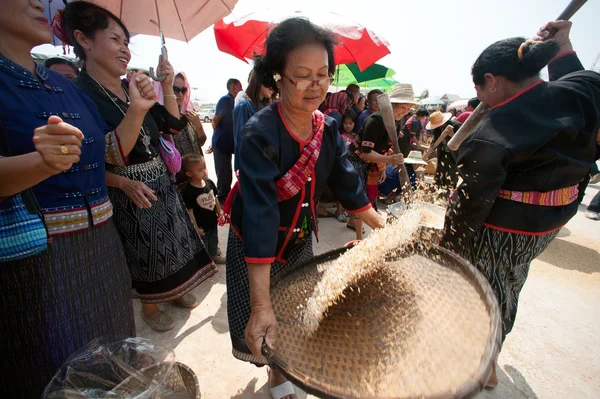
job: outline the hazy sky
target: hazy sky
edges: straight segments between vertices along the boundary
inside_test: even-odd
[[[314,10],[333,11],[369,28],[389,42],[391,53],[378,62],[397,71],[396,80],[413,84],[417,94],[427,87],[432,95],[454,93],[466,98],[475,95],[470,75],[470,67],[482,50],[495,41],[514,36],[532,37],[542,24],[557,17],[567,4],[569,0],[431,0],[427,1],[387,0],[240,0],[226,22],[266,8],[282,8],[305,11]],[[217,49],[212,26],[192,40],[189,44],[167,39],[170,59],[176,70],[185,71],[195,89],[194,96],[202,102],[214,102],[226,92],[225,85],[228,78],[237,77],[245,85],[250,69],[249,65]],[[573,19],[572,41],[585,67],[590,69],[600,50],[600,0],[589,0]],[[130,66],[147,68],[156,64],[160,49],[159,38],[139,35],[133,38],[130,48],[134,54]],[[47,45],[35,50],[46,53],[57,53],[54,47]],[[595,69],[600,69],[600,61]]]

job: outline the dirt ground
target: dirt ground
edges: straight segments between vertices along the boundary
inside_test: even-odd
[[[532,263],[529,277],[521,294],[517,319],[513,332],[508,336],[499,359],[499,385],[495,390],[482,392],[477,398],[549,398],[600,398],[600,392],[600,270],[600,223],[584,218],[585,206],[600,189],[600,185],[589,186],[584,202],[579,211],[545,252]],[[178,360],[190,366],[198,376],[203,398],[209,399],[236,398],[270,398],[266,370],[236,360],[232,357],[227,321],[225,275],[225,266],[219,266],[219,273],[194,291],[201,301],[200,305],[191,311],[178,308],[169,303],[161,307],[176,318],[176,329],[165,333],[155,333],[139,317],[140,301],[134,301],[138,336],[154,340],[157,344],[174,349]],[[320,242],[315,244],[315,254],[338,247],[354,238],[354,233],[335,219],[320,219]],[[227,228],[219,228],[220,247],[225,251]],[[212,156],[206,156],[211,178],[215,179]],[[312,397],[297,390],[299,398]],[[210,125],[205,123],[205,129],[210,132]]]

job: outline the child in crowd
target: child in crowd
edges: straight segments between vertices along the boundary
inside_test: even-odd
[[[340,132],[347,148],[352,143],[356,140],[357,133],[355,130],[357,116],[351,109],[343,114],[342,119],[342,124],[340,127]]]
[[[340,127],[340,132],[345,144],[347,149],[350,145],[350,144],[356,141],[357,134],[355,130],[357,117],[356,113],[351,110],[347,110],[342,116],[342,124]],[[343,208],[340,202],[338,200],[337,205],[337,209],[335,215],[338,220],[343,223],[347,223],[349,219],[349,215]]]
[[[217,199],[217,189],[215,184],[212,180],[208,179],[208,173],[205,160],[202,155],[194,153],[183,155],[182,162],[182,167],[189,180],[182,189],[182,195],[191,219],[194,224],[206,247],[209,254],[216,264],[225,264],[225,260],[218,253],[218,219],[222,213],[221,207]]]

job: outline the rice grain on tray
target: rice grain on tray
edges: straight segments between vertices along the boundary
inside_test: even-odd
[[[401,253],[406,246],[415,240],[418,231],[423,219],[433,219],[436,215],[430,215],[431,211],[421,206],[413,206],[404,213],[401,218],[390,222],[385,228],[373,231],[366,240],[361,242],[341,256],[328,264],[320,280],[308,300],[305,308],[301,314],[301,321],[306,332],[310,335],[316,331],[328,308],[336,303],[342,297],[345,289],[353,285],[360,279],[376,271],[385,264],[386,257],[392,255]]]

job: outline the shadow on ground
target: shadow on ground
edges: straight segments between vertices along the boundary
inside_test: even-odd
[[[600,253],[587,247],[579,245],[575,243],[557,238],[550,245],[537,259],[563,269],[578,271],[589,274],[600,272]],[[577,258],[572,256],[577,253]]]
[[[229,332],[227,313],[227,291],[221,296],[221,304],[218,310],[215,314],[212,323],[213,328],[217,333],[222,334]]]
[[[477,399],[516,398],[538,399],[538,397],[521,373],[514,367],[510,365],[506,365],[502,368],[498,368],[498,373],[499,385],[493,390],[484,390],[477,398]]]

